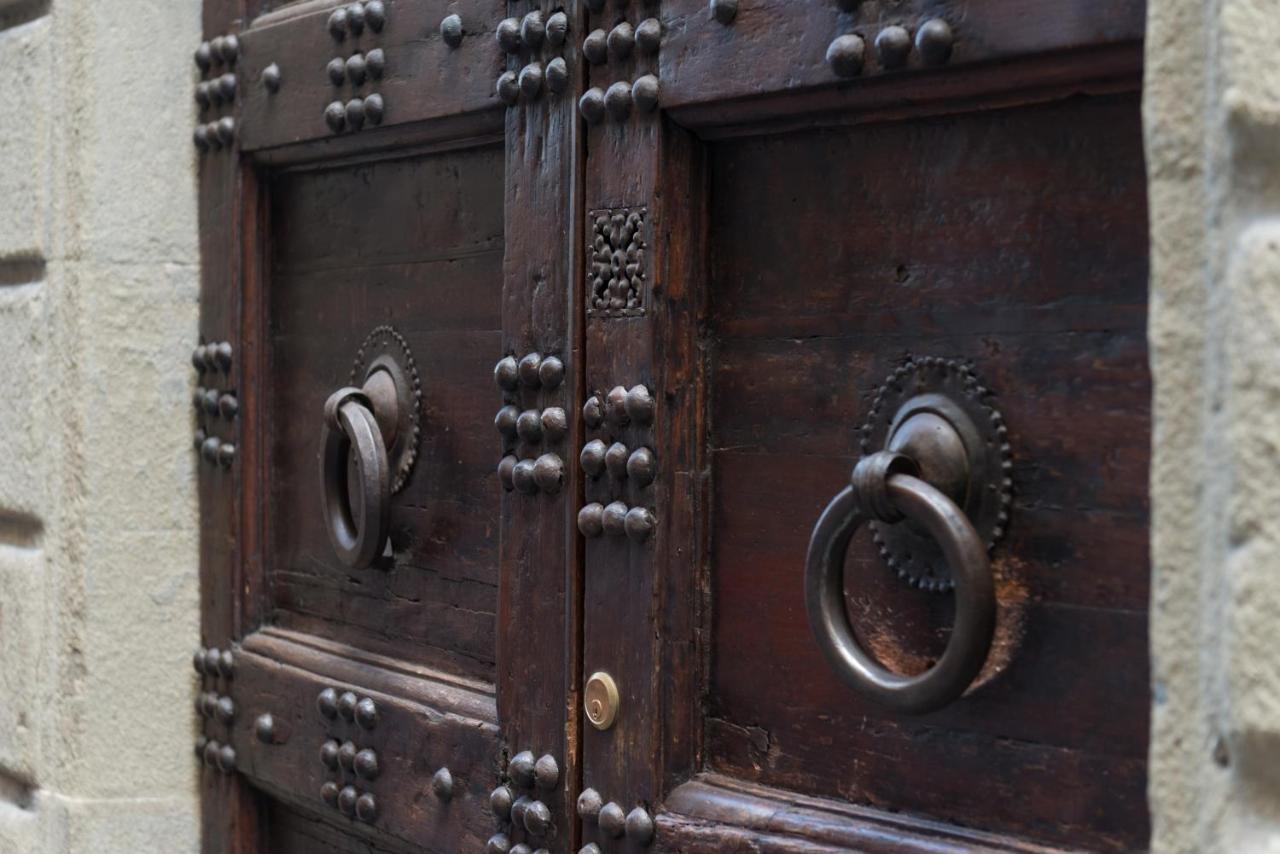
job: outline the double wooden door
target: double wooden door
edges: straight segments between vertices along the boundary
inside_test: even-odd
[[[200,489],[202,636],[194,661],[206,852],[640,852],[1136,848],[1146,845],[1148,381],[1145,340],[1147,234],[1139,107],[1143,3],[1135,0],[207,0],[194,77],[203,273],[194,442]]]

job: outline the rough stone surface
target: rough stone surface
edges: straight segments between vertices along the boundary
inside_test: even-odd
[[[192,48],[199,42],[200,1],[0,0],[0,87],[9,108],[0,112],[0,403],[0,471],[0,852],[195,852],[198,834],[190,649],[198,643],[197,566],[189,354],[196,337],[198,258],[193,152],[189,130],[194,121]]]
[[[1280,611],[1280,260],[1280,23],[1274,0],[1168,0],[1149,4],[1144,109],[1151,212],[1152,267],[1150,328],[1155,389],[1152,483],[1153,594],[1152,601],[1153,706],[1150,791],[1154,850],[1170,852],[1280,851],[1280,652],[1276,616]]]

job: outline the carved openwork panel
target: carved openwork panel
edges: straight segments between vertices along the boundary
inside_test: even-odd
[[[588,315],[607,317],[639,316],[644,314],[649,272],[646,260],[646,230],[647,208],[641,206],[594,210],[587,216],[591,228],[587,249]]]

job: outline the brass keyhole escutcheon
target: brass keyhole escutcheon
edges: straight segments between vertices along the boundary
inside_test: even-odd
[[[612,726],[616,719],[619,707],[619,691],[613,678],[607,672],[597,671],[587,681],[584,696],[584,709],[589,722],[597,729],[602,731],[607,730]]]

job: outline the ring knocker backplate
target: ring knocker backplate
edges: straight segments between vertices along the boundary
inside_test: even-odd
[[[950,480],[954,489],[945,489],[970,520],[989,552],[1006,532],[1012,496],[1011,455],[1003,419],[992,403],[990,391],[983,386],[970,366],[960,361],[932,357],[913,358],[894,371],[877,391],[860,437],[864,457],[882,449],[912,454],[906,444],[916,439],[900,429],[915,416],[926,414],[945,422],[964,445],[963,459],[967,461],[967,472],[924,473],[925,479],[938,482]],[[946,591],[955,587],[951,572],[936,540],[915,524],[887,524],[877,521],[869,523],[882,560],[902,578],[922,590]]]
[[[387,449],[388,461],[392,481],[391,493],[399,493],[407,483],[416,461],[421,433],[422,388],[415,361],[406,341],[392,326],[382,325],[371,331],[359,349],[351,370],[349,384],[355,387],[363,386],[368,377],[379,370],[386,370],[393,378],[398,399],[398,418],[394,440]]]

